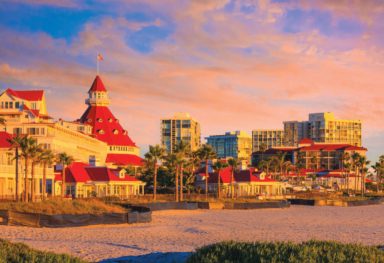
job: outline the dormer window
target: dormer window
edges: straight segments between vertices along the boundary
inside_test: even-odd
[[[98,118],[97,121],[101,123],[102,122],[103,122],[102,118]]]
[[[127,131],[125,130],[123,130],[123,134],[126,135],[127,135]]]
[[[90,118],[86,120],[89,122],[87,123],[91,123],[92,121],[92,119]]]
[[[105,131],[102,129],[101,129],[97,131],[99,132],[97,133],[101,134],[105,134]]]
[[[119,133],[117,129],[114,129],[113,132],[113,134],[117,135]]]
[[[117,119],[114,120],[116,121],[114,122],[119,123],[119,120]]]
[[[112,118],[110,118],[107,120],[111,123],[113,121]]]

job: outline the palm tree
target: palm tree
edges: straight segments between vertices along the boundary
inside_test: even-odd
[[[180,160],[179,156],[175,153],[170,153],[165,157],[166,165],[171,174],[174,172],[175,178],[175,201],[178,202],[179,200],[179,188],[178,190],[179,182],[179,166],[181,161]]]
[[[43,150],[41,145],[37,144],[37,143],[36,139],[33,144],[30,145],[29,154],[29,156],[31,160],[31,201],[34,202],[35,200],[35,167],[40,161],[40,155],[42,154]]]
[[[238,160],[234,159],[236,158],[232,158],[228,160],[228,164],[231,168],[231,197],[233,200],[234,196],[234,172],[237,167],[238,163]]]
[[[259,146],[259,150],[261,153],[261,161],[265,160],[264,159],[264,155],[266,151],[268,148],[266,144],[264,143],[263,143]]]
[[[199,157],[199,151],[197,150],[195,151],[190,152],[187,164],[188,175],[186,179],[186,184],[188,195],[190,195],[190,191],[192,187],[193,189],[193,184],[195,180],[195,173],[196,167],[199,167],[201,160]]]
[[[346,180],[346,185],[348,195],[349,193],[349,175],[351,167],[351,162],[350,164],[351,158],[350,153],[346,152],[344,153],[343,153],[340,159],[341,159],[341,163],[342,171]]]
[[[361,195],[364,196],[365,192],[365,176],[368,170],[368,169],[365,167],[371,163],[369,162],[371,161],[367,160],[366,156],[361,156],[359,160],[360,173],[361,183]]]
[[[23,198],[25,202],[28,202],[29,197],[28,170],[29,165],[30,161],[31,152],[35,151],[34,147],[37,143],[36,139],[26,136],[25,135],[21,141],[20,147],[21,151],[21,156],[24,160],[24,170],[25,168],[24,175],[24,194]]]
[[[58,154],[56,159],[58,163],[60,163],[62,166],[62,184],[61,195],[63,199],[65,197],[66,189],[66,172],[67,166],[71,165],[74,161],[74,158],[66,153],[64,152]]]
[[[285,162],[286,162],[286,154],[288,153],[279,151],[277,155],[277,163],[279,170],[280,176],[282,175]]]
[[[220,199],[221,191],[220,173],[220,171],[224,168],[228,166],[228,164],[223,162],[219,160],[217,161],[216,162],[213,167],[217,173],[218,175],[218,179],[217,183],[218,187],[216,188],[218,189],[217,192],[217,198]]]
[[[49,149],[43,150],[40,156],[40,161],[43,165],[43,171],[42,190],[42,199],[45,200],[46,194],[46,175],[47,167],[52,165],[53,164],[55,160],[55,156],[53,152]]]
[[[355,175],[355,192],[357,192],[357,180],[359,167],[359,163],[361,155],[358,153],[356,152],[352,154],[351,159],[352,160],[351,164],[353,171],[354,169]]]
[[[18,202],[20,197],[19,184],[20,186],[19,179],[19,159],[20,155],[19,154],[19,150],[24,139],[24,136],[20,136],[18,133],[17,135],[8,140],[8,141],[11,145],[11,149],[14,149],[15,151],[15,193],[16,201]]]
[[[149,153],[148,151],[145,155],[145,159],[154,166],[154,171],[153,182],[154,186],[153,191],[153,200],[156,201],[157,187],[158,164],[158,162],[163,160],[166,154],[166,152],[164,148],[158,145],[152,146],[151,144],[149,147]]]
[[[205,191],[206,199],[208,199],[208,175],[209,177],[208,171],[208,167],[209,161],[215,158],[216,158],[216,154],[214,150],[211,145],[205,144],[199,149],[199,155],[200,159],[205,161]]]
[[[182,140],[176,145],[176,149],[175,152],[178,156],[179,161],[180,163],[179,167],[180,181],[180,201],[183,201],[183,192],[184,166],[186,163],[190,154],[190,145],[185,142]]]

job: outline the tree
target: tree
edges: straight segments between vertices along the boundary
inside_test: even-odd
[[[199,155],[200,159],[205,161],[205,191],[206,199],[208,199],[208,176],[209,178],[208,167],[209,161],[215,158],[216,158],[216,154],[214,150],[211,145],[207,144],[204,144],[199,150]]]
[[[261,161],[265,160],[264,159],[264,155],[266,151],[268,148],[266,144],[264,143],[263,143],[259,146],[259,150],[261,153]]]
[[[182,140],[176,145],[176,149],[175,152],[178,157],[179,163],[179,167],[178,165],[179,170],[180,180],[180,201],[183,201],[183,190],[184,170],[184,166],[187,162],[190,154],[191,153],[190,149],[190,145],[185,142]]]
[[[364,196],[365,192],[365,177],[368,170],[366,167],[371,163],[369,162],[371,161],[367,160],[366,156],[360,156],[360,158],[358,162],[359,164],[360,170],[359,170],[361,182],[361,195]]]
[[[357,183],[359,172],[359,167],[360,163],[359,162],[361,155],[358,153],[356,152],[352,154],[351,159],[351,164],[353,171],[354,169],[355,177],[355,192],[357,192]]]
[[[174,152],[175,153],[170,153],[166,156],[165,160],[166,166],[169,172],[169,173],[174,174],[175,194],[175,201],[178,202],[179,200],[179,193],[178,189],[179,183],[179,170],[180,160],[178,155]]]
[[[46,194],[46,179],[47,167],[52,165],[53,164],[55,160],[55,156],[53,152],[49,149],[45,149],[47,150],[43,150],[40,156],[40,161],[43,165],[43,171],[42,190],[42,199],[45,200]]]
[[[20,157],[19,150],[24,139],[24,138],[25,137],[18,134],[17,135],[8,140],[8,141],[11,145],[11,148],[9,149],[14,149],[15,151],[15,194],[16,200],[18,203],[20,196],[20,192],[19,185],[20,187],[19,176],[19,159]]]
[[[231,168],[231,197],[233,200],[234,196],[234,173],[236,169],[238,164],[238,160],[234,159],[236,158],[232,158],[228,160],[228,164]]]
[[[384,155],[383,155],[379,157],[379,161],[375,163],[375,164],[371,166],[373,169],[376,175],[377,187],[377,192],[381,191],[382,180],[384,176]]]
[[[0,125],[6,127],[6,120],[2,117],[0,117]]]
[[[349,153],[347,152],[345,152],[341,157],[341,162],[342,172],[344,173],[344,177],[346,182],[345,181],[348,195],[349,193],[349,176],[351,168],[351,157]]]
[[[35,150],[34,148],[37,143],[37,140],[33,138],[26,136],[24,136],[20,143],[21,155],[21,156],[24,160],[25,171],[24,172],[24,194],[23,198],[25,202],[28,202],[29,197],[28,168],[29,168],[31,152]]]
[[[186,167],[188,172],[185,184],[186,184],[188,195],[189,195],[191,190],[193,189],[195,180],[195,175],[196,167],[199,167],[201,162],[201,160],[199,157],[199,151],[197,150],[195,151],[190,152],[188,160]]]
[[[36,139],[30,146],[29,153],[29,157],[31,161],[31,201],[34,202],[35,200],[35,187],[36,189],[35,182],[35,166],[38,165],[41,159],[40,158],[41,153],[42,155],[43,150],[41,146],[42,145],[37,144],[37,143]]]
[[[149,164],[149,165],[152,164],[154,168],[153,181],[153,200],[156,201],[157,196],[157,184],[158,166],[158,162],[163,160],[166,155],[166,151],[165,150],[162,146],[158,145],[153,146],[151,144],[149,147],[149,151],[145,154],[145,158]]]
[[[286,156],[287,154],[288,153],[279,151],[277,155],[277,163],[279,170],[280,176],[282,175],[284,167],[286,160]]]
[[[217,188],[217,198],[220,199],[221,195],[221,186],[220,177],[220,173],[222,169],[228,166],[228,164],[219,160],[214,164],[213,169],[216,171],[218,175]]]
[[[61,164],[62,166],[62,184],[61,195],[63,199],[65,197],[66,189],[66,172],[67,166],[71,165],[74,161],[74,158],[66,153],[64,152],[57,154],[57,162]]]

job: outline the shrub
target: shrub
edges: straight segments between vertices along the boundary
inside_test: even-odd
[[[56,199],[46,200],[46,201],[31,203],[0,203],[0,210],[8,210],[20,212],[35,213],[50,214],[48,215],[59,214],[90,214],[113,213],[122,213],[126,211],[120,206],[109,205],[99,200],[95,199],[82,199],[72,200]]]
[[[45,252],[29,248],[29,247],[24,244],[20,243],[12,243],[5,240],[0,239],[0,263],[36,263],[78,263],[87,262],[77,258],[64,254],[56,254],[49,252]]]
[[[289,242],[257,242],[253,243],[239,242],[235,242],[231,241],[214,244],[199,249],[188,259],[187,263],[203,263],[224,262],[228,263],[233,262],[293,262],[306,262],[310,263],[321,262],[337,263],[346,262],[384,262],[384,252],[376,247],[368,246],[364,246],[356,244],[343,244],[338,242],[324,241],[309,241],[297,244]]]

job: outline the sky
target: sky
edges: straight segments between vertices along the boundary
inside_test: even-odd
[[[10,87],[16,89],[45,89],[50,116],[70,120],[77,120],[86,108],[84,100],[96,74],[96,56],[100,52],[105,59],[100,64],[100,75],[109,92],[112,103],[110,107],[135,142],[145,152],[149,144],[158,144],[160,140],[160,119],[171,116],[176,112],[188,112],[201,123],[202,137],[234,130],[271,129],[282,129],[284,120],[307,120],[308,113],[333,111],[336,117],[342,119],[359,119],[363,121],[363,145],[368,148],[368,157],[374,162],[384,151],[384,10],[384,1],[378,0],[295,0],[120,0],[0,0],[0,90]]]

